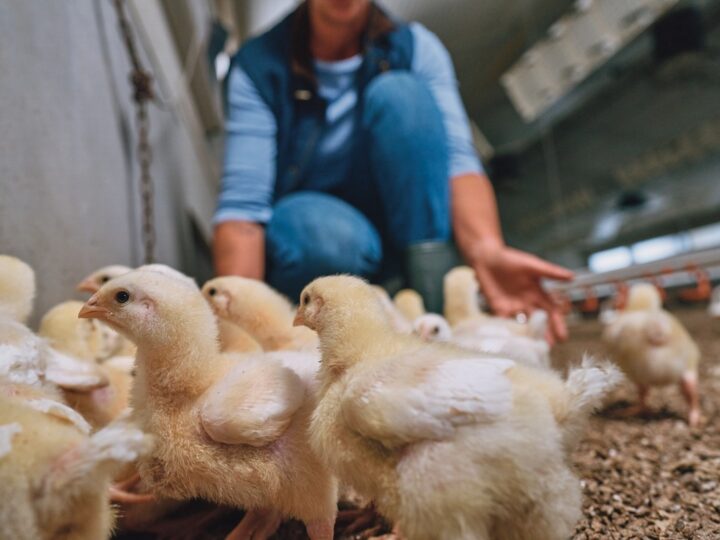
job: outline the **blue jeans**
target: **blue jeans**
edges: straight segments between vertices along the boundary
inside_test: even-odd
[[[267,281],[295,301],[304,286],[317,276],[346,273],[372,278],[394,260],[396,267],[406,247],[424,241],[448,241],[450,236],[449,180],[446,135],[441,114],[427,86],[407,72],[389,72],[374,78],[365,90],[361,116],[361,134],[355,158],[355,173],[344,188],[333,195],[308,191],[295,192],[278,200],[266,229]]]

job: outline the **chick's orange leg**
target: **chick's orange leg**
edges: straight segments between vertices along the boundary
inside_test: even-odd
[[[193,540],[202,537],[203,532],[228,511],[226,508],[219,507],[207,510],[200,513],[195,513],[183,518],[164,520],[152,526],[146,531],[155,534],[158,540]]]
[[[311,540],[332,540],[334,533],[334,519],[327,519],[325,520],[321,520],[309,522],[306,525],[307,533]]]
[[[695,427],[699,424],[701,416],[698,388],[697,374],[694,372],[688,372],[683,375],[681,382],[681,389],[684,397],[689,406],[688,422],[691,427]]]
[[[140,476],[138,472],[136,472],[128,478],[114,483],[112,486],[118,490],[127,491],[132,490],[140,481]]]
[[[147,494],[138,494],[119,489],[111,485],[109,489],[110,500],[112,503],[131,504],[141,504],[153,502],[156,500],[154,495],[149,493]]]
[[[379,518],[373,504],[360,509],[346,510],[339,512],[337,518],[338,524],[350,522],[348,525],[341,529],[343,535],[348,535],[353,534],[368,527],[378,520]]]
[[[650,389],[647,386],[637,385],[638,395],[638,402],[635,404],[623,409],[617,413],[617,416],[625,418],[644,414],[648,412],[649,408],[647,404],[647,397]]]
[[[271,536],[277,530],[280,525],[282,520],[281,516],[278,512],[271,510],[249,510],[238,525],[226,536],[225,540],[265,540]]]
[[[109,489],[110,501],[114,503],[129,504],[141,504],[155,501],[154,495],[150,494],[139,494],[131,491],[140,481],[140,477],[139,473],[136,473],[126,479],[111,485]]]

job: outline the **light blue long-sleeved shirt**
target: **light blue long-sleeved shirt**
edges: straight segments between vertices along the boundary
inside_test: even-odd
[[[239,66],[234,65],[229,75],[228,113],[222,186],[214,223],[236,220],[266,223],[271,218],[275,177],[277,144],[276,139],[277,125],[273,113],[260,96],[252,81]],[[362,56],[357,56],[336,62],[314,61],[319,93],[327,102],[325,127],[319,143],[317,156],[303,188],[322,192],[325,186],[337,185],[337,179],[347,177],[351,160],[347,159],[352,147],[352,137],[358,132],[355,127],[358,94],[355,84],[355,76],[362,63]],[[414,46],[411,71],[427,84],[442,113],[448,138],[450,179],[462,173],[482,172],[482,168],[474,148],[468,120],[458,90],[454,69],[448,52],[435,35],[419,23],[410,23]]]

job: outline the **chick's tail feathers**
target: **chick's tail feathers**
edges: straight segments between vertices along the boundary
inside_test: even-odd
[[[561,411],[556,411],[556,417],[564,432],[564,440],[568,449],[572,449],[581,437],[589,416],[601,406],[605,397],[625,378],[616,365],[609,361],[598,361],[589,356],[585,356],[580,364],[570,369],[565,383],[566,393],[566,399]]]

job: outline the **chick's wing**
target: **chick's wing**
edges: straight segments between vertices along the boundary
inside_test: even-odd
[[[659,346],[668,344],[672,338],[673,322],[671,316],[663,312],[658,312],[654,313],[647,313],[644,326],[644,335],[645,339],[650,345]]]
[[[394,358],[352,378],[345,391],[342,404],[343,417],[348,425],[363,436],[377,440],[389,449],[420,440],[440,440],[450,437],[458,426],[485,422],[489,423],[509,412],[512,404],[511,382],[504,373],[515,364],[507,359],[470,357],[435,361],[422,352],[416,352]]]
[[[304,401],[306,388],[296,373],[282,366],[279,362],[265,358],[253,358],[242,361],[223,378],[210,388],[200,404],[199,412],[201,424],[206,433],[215,441],[227,444],[245,444],[258,447],[267,445],[280,437],[288,427],[294,414]]]

